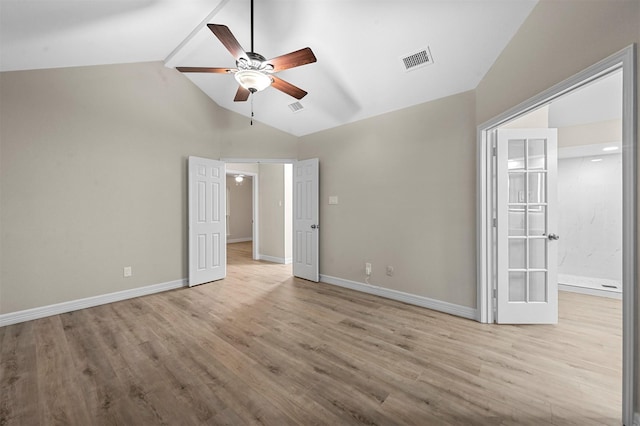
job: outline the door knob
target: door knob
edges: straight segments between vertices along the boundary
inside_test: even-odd
[[[553,234],[549,234],[548,237],[549,240],[558,240],[560,237],[558,235],[551,233]]]
[[[311,229],[319,229],[319,225],[313,224],[311,225]]]

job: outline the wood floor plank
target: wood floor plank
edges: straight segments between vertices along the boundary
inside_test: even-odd
[[[571,293],[560,293],[560,323],[555,326],[518,326],[488,325],[338,287],[292,278],[291,266],[251,260],[251,242],[228,245],[228,278],[192,288],[180,289],[0,328],[0,425],[203,425],[401,425],[620,425],[621,399],[621,301]]]
[[[34,322],[27,322],[8,327],[2,327],[3,333],[0,348],[0,401],[0,424],[38,424],[39,417],[37,402],[32,399],[38,393],[38,382],[35,369],[36,361],[36,352],[34,332]]]
[[[91,420],[86,405],[86,401],[78,383],[79,372],[74,366],[60,316],[53,316],[35,321],[36,367],[38,382],[37,398],[41,409],[39,410],[40,424],[62,425],[75,424],[89,424]]]

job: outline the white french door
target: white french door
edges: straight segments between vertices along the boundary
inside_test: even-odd
[[[226,183],[225,162],[195,157],[189,157],[188,161],[189,177],[188,181],[189,193],[188,199],[189,213],[189,286],[196,285],[225,278],[226,274]]]
[[[497,136],[497,189],[496,196],[497,230],[497,263],[496,322],[503,323],[555,324],[558,320],[557,241],[557,129],[499,129]]]
[[[319,160],[315,159],[298,161],[293,164],[293,274],[298,277],[317,282],[319,281]]]

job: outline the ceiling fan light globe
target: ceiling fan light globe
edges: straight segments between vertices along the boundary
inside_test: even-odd
[[[255,70],[240,70],[235,73],[235,78],[238,83],[243,87],[251,92],[261,91],[269,87],[272,83],[272,79],[267,75],[259,71]]]

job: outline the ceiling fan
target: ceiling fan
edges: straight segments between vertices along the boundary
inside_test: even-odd
[[[253,45],[253,0],[251,0],[251,51],[247,52],[242,47],[227,26],[216,24],[207,24],[209,28],[236,60],[236,68],[181,67],[175,67],[179,72],[214,73],[232,73],[239,84],[234,100],[236,102],[246,101],[250,95],[271,86],[297,99],[302,99],[308,93],[292,84],[273,75],[280,71],[315,62],[317,59],[309,47],[305,48],[267,60],[264,56],[254,52]]]

